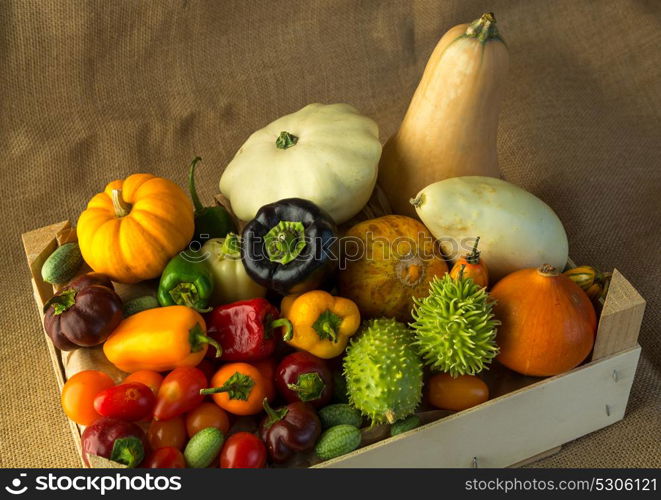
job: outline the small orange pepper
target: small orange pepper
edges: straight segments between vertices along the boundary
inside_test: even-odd
[[[177,367],[196,366],[204,358],[209,344],[215,345],[219,354],[223,351],[216,341],[207,336],[205,321],[199,313],[186,306],[178,305],[149,309],[130,316],[122,321],[105,342],[103,350],[108,360],[121,370],[130,373],[141,370],[150,370],[159,372],[172,370]]]
[[[266,396],[266,383],[260,371],[252,364],[238,362],[223,365],[214,375],[211,380],[211,387],[200,391],[203,395],[211,395],[215,403],[221,408],[235,415],[253,415],[261,412],[263,408],[263,401]]]

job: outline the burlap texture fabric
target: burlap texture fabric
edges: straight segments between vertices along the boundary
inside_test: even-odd
[[[659,311],[661,194],[661,54],[657,48],[661,24],[661,3],[654,0],[553,1],[368,1],[346,0],[293,1],[189,1],[145,2],[125,1],[5,0],[0,3],[0,146],[2,153],[2,219],[0,347],[0,467],[74,467],[80,464],[62,411],[37,310],[34,305],[20,233],[68,218],[74,222],[89,198],[111,180],[140,170],[166,176],[183,186],[189,161],[196,155],[203,156],[198,185],[205,200],[217,192],[220,172],[249,134],[279,116],[313,102],[348,102],[379,122],[383,142],[397,128],[434,44],[450,26],[475,19],[484,11],[494,11],[511,53],[511,71],[501,114],[498,147],[504,177],[541,197],[556,210],[568,230],[572,258],[608,270],[617,266],[649,302],[640,338],[643,352],[625,420],[567,445],[560,453],[534,465],[556,467],[606,467],[661,466],[658,444],[661,434]]]

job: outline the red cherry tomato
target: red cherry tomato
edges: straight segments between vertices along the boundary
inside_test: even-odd
[[[136,382],[117,385],[106,389],[97,394],[94,400],[94,408],[100,415],[127,421],[135,421],[143,419],[152,413],[156,402],[156,398],[151,390],[146,384]]]
[[[182,453],[179,449],[172,447],[163,447],[152,452],[143,463],[143,468],[186,468],[186,464],[185,459]]]
[[[200,390],[206,388],[208,384],[207,379],[203,372],[197,368],[193,367],[179,367],[170,372],[165,378],[159,389],[154,415],[154,420],[167,420],[180,415],[198,406],[203,401],[204,396],[200,394]]]
[[[226,441],[220,455],[220,468],[263,468],[266,464],[266,447],[263,441],[253,434],[246,432],[239,432],[229,437]]]

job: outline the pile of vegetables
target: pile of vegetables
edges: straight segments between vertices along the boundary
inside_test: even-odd
[[[312,104],[252,134],[221,175],[220,189],[232,206],[203,206],[194,186],[198,157],[189,168],[189,195],[171,181],[144,173],[111,182],[90,200],[77,225],[78,241],[61,246],[43,265],[43,280],[57,285],[57,292],[45,306],[44,326],[55,346],[64,351],[101,345],[107,361],[126,374],[119,382],[97,369],[79,372],[67,380],[61,395],[65,415],[85,428],[82,438],[85,462],[93,455],[134,467],[257,467],[304,464],[338,457],[368,443],[365,430],[377,426],[393,437],[422,425],[427,410],[461,411],[487,401],[490,389],[483,376],[494,362],[526,376],[549,376],[573,369],[589,356],[596,334],[595,302],[606,293],[609,276],[587,266],[564,272],[569,251],[566,232],[554,211],[535,195],[499,178],[494,147],[499,98],[509,56],[491,13],[448,31],[435,50],[401,127],[381,151],[376,123],[346,104]],[[378,174],[396,213],[376,217],[359,217],[374,189]],[[140,282],[153,292],[123,302],[114,285]]]

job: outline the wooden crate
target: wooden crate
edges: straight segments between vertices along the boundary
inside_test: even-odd
[[[623,418],[641,350],[637,341],[645,305],[644,300],[622,274],[614,270],[608,294],[603,304],[594,350],[590,361],[569,372],[546,379],[518,376],[495,365],[488,380],[493,398],[481,405],[461,412],[427,412],[423,416],[424,425],[401,435],[368,444],[349,454],[313,466],[320,467],[502,467],[521,465],[557,451],[562,444],[612,424]],[[75,240],[75,233],[67,220],[23,234],[23,241],[32,279],[35,300],[41,315],[44,303],[55,293],[53,287],[42,280],[40,270],[47,257],[61,244]],[[100,347],[66,352],[60,351],[45,337],[60,389],[68,377],[83,369],[100,368],[118,381],[124,376],[106,360]],[[118,292],[124,299],[141,294],[145,291],[135,286],[119,287]],[[364,442],[369,443],[384,435],[383,428],[364,432]],[[70,425],[79,453],[81,428],[70,420]]]

